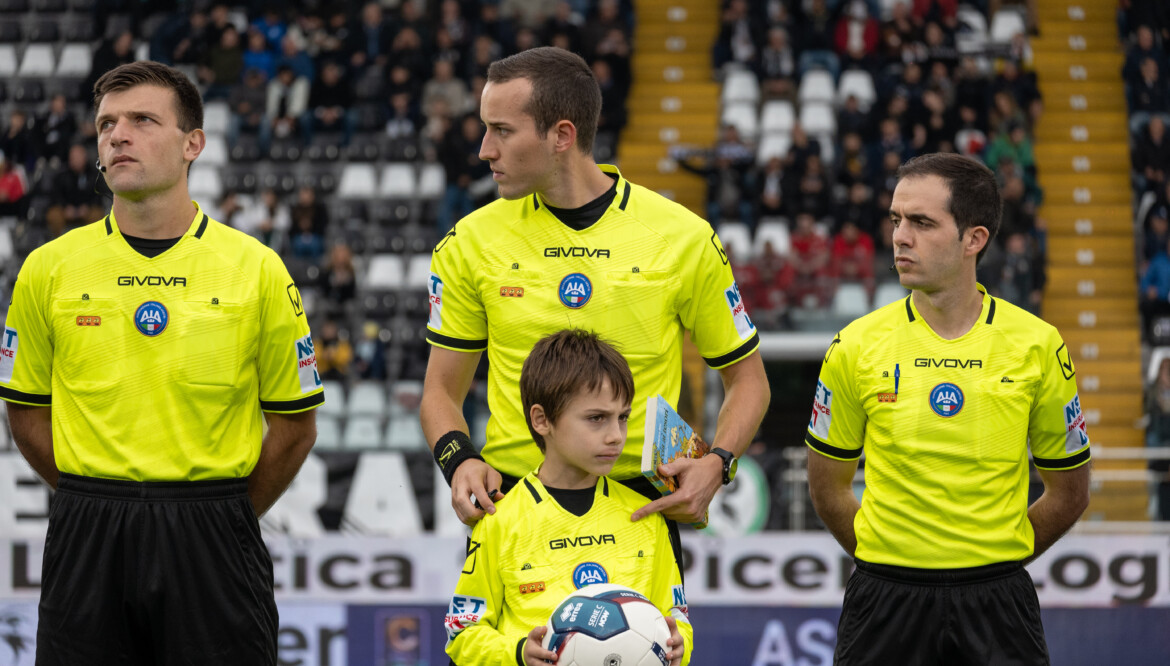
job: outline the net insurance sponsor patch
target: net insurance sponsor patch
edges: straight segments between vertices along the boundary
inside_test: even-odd
[[[1075,395],[1064,407],[1064,415],[1066,424],[1066,440],[1065,447],[1067,453],[1076,452],[1089,443],[1084,416],[1079,401],[1079,395]]]
[[[322,382],[318,373],[316,364],[314,344],[310,334],[295,342],[299,381],[302,393],[307,393],[322,387]]]
[[[441,330],[442,326],[441,322],[442,294],[444,285],[442,280],[437,275],[432,272],[429,277],[428,284],[429,312],[429,320],[428,324],[435,330]]]
[[[16,330],[6,326],[3,330],[3,339],[0,339],[0,382],[7,383],[11,381],[13,373],[18,343],[18,338]]]
[[[822,440],[827,442],[831,418],[831,408],[832,392],[822,381],[818,380],[815,395],[813,409],[809,424],[809,428],[815,436]]]
[[[731,286],[725,290],[725,295],[738,333],[742,339],[747,339],[755,332],[755,327],[746,311],[739,288],[734,281]]]

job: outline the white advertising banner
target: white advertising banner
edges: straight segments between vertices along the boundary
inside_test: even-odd
[[[273,557],[277,598],[280,603],[407,604],[447,604],[462,565],[465,539],[452,537],[371,538],[334,535],[310,539],[266,538]],[[721,539],[683,534],[687,599],[692,606],[725,605],[832,607],[840,605],[852,562],[829,535],[820,533],[774,534]],[[1043,607],[1105,607],[1128,605],[1170,607],[1170,536],[1098,536],[1067,536],[1029,566]],[[0,601],[35,601],[39,589],[43,539],[0,538]]]

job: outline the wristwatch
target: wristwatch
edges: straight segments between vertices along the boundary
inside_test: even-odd
[[[718,456],[722,458],[723,466],[723,485],[729,484],[735,477],[738,465],[738,460],[732,453],[719,447],[711,448],[710,453]]]

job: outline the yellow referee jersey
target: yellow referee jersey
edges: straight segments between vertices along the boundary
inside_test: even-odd
[[[121,236],[113,214],[40,247],[29,255],[18,276],[0,350],[0,398],[21,404],[51,406],[54,455],[59,471],[92,477],[135,480],[198,480],[245,477],[252,471],[260,453],[264,411],[292,414],[318,406],[324,399],[311,338],[297,289],[277,254],[253,238],[210,219],[198,207],[192,225],[175,245],[152,259],[139,253]]]
[[[516,200],[498,200],[465,217],[436,246],[431,261],[429,343],[455,351],[488,351],[488,404],[491,413],[484,456],[499,470],[519,478],[538,466],[543,457],[529,435],[520,399],[519,382],[521,366],[538,339],[568,327],[595,331],[624,354],[632,370],[636,392],[631,404],[644,405],[647,397],[660,394],[676,406],[681,386],[681,341],[686,328],[709,366],[718,369],[743,359],[758,347],[759,337],[745,309],[721,243],[709,224],[678,204],[622,178],[616,167],[600,165],[617,183],[616,197],[599,220],[584,230],[576,230],[557,220],[537,194]],[[639,476],[645,413],[640,409],[631,414],[627,445],[611,475],[619,480]]]
[[[1036,467],[1049,470],[1071,469],[1090,461],[1090,449],[1069,352],[1055,327],[1005,301],[991,297],[981,285],[983,312],[970,332],[953,341],[940,338],[919,315],[910,296],[850,323],[832,342],[824,359],[806,439],[807,444],[822,455],[843,460],[858,459],[864,447],[866,488],[854,524],[858,544],[856,554],[862,561],[918,568],[959,568],[1026,559],[1033,553],[1034,533],[1027,516],[1030,447]]]
[[[693,634],[678,561],[671,545],[666,522],[658,513],[636,523],[629,520],[631,513],[646,503],[646,497],[602,476],[595,489],[593,505],[583,517],[563,509],[531,472],[497,505],[497,512],[479,521],[473,529],[466,560],[446,616],[447,652],[458,666],[482,666],[524,663],[517,659],[518,646],[532,628],[546,623],[559,602],[573,590],[593,583],[613,583],[633,588],[675,620],[685,645],[684,665],[689,663],[693,647]]]

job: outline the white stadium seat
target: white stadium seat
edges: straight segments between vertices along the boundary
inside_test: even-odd
[[[203,151],[198,158],[198,162],[203,165],[210,166],[222,166],[228,163],[228,150],[225,138],[221,135],[207,134],[207,140]]]
[[[339,420],[335,416],[323,414],[319,414],[316,420],[317,437],[314,446],[315,449],[324,450],[329,450],[340,449],[342,440]]]
[[[721,94],[721,100],[724,105],[737,102],[744,102],[755,104],[759,102],[760,94],[758,79],[753,72],[746,70],[732,70],[726,75]]]
[[[898,301],[906,297],[910,293],[900,283],[894,282],[882,282],[877,289],[874,298],[873,308],[876,309]]]
[[[751,231],[746,225],[740,222],[723,222],[718,225],[718,236],[725,249],[730,246],[736,262],[747,261],[751,256],[752,244]]]
[[[852,69],[842,73],[837,93],[837,104],[840,108],[851,94],[858,99],[860,111],[867,111],[876,99],[876,92],[872,77],[866,70]]]
[[[968,5],[959,5],[957,12],[958,28],[955,35],[956,46],[960,53],[972,53],[981,52],[987,45],[989,32],[986,18],[981,11]]]
[[[325,403],[318,408],[317,413],[320,415],[341,416],[345,414],[345,408],[346,404],[344,387],[341,382],[334,380],[322,380],[325,396]]]
[[[360,381],[352,387],[347,403],[347,414],[352,417],[356,415],[379,416],[384,415],[387,409],[387,402],[385,387],[381,381]]]
[[[390,449],[403,451],[416,450],[422,451],[428,448],[422,430],[418,412],[410,412],[401,416],[390,419],[386,428],[384,440],[385,446]]]
[[[989,36],[990,42],[994,44],[1008,44],[1016,34],[1024,33],[1026,29],[1025,21],[1021,13],[1012,9],[1004,9],[997,11],[992,19]]]
[[[349,450],[378,449],[382,446],[382,431],[378,417],[370,416],[348,418],[342,437],[342,448]]]
[[[791,134],[795,121],[795,111],[791,102],[784,100],[772,100],[764,103],[760,116],[760,129],[765,136],[776,133]]]
[[[755,256],[762,256],[764,247],[767,242],[771,242],[773,248],[780,256],[788,256],[791,251],[791,241],[789,227],[784,218],[762,218],[757,227],[754,242],[755,247],[754,252]]]
[[[56,68],[52,46],[48,44],[31,44],[26,47],[17,76],[24,77],[47,77],[52,75]]]
[[[0,44],[0,77],[8,78],[15,77],[18,69],[18,59],[15,45],[11,44]]]
[[[727,104],[723,109],[721,117],[721,124],[735,126],[743,140],[748,141],[754,140],[758,132],[758,115],[754,104],[743,102]]]
[[[446,187],[445,172],[441,164],[435,163],[426,163],[420,169],[417,194],[420,199],[429,200],[435,200],[443,197]]]
[[[191,168],[188,187],[192,199],[210,205],[218,204],[221,197],[223,189],[219,171],[216,167],[201,164],[197,161]]]
[[[837,95],[832,75],[827,71],[819,69],[811,69],[803,75],[798,92],[798,100],[802,105],[808,102],[819,102],[832,103]]]
[[[832,311],[835,316],[841,318],[855,318],[870,312],[867,293],[862,285],[853,283],[843,283],[838,286],[832,302]]]
[[[810,102],[802,105],[800,110],[799,119],[802,127],[807,134],[812,135],[827,134],[836,135],[836,119],[834,111],[831,105],[825,102]]]
[[[405,288],[423,290],[427,289],[430,276],[430,271],[431,253],[421,253],[410,256],[405,275]]]
[[[386,165],[382,172],[379,189],[379,197],[395,200],[407,200],[412,199],[416,196],[418,188],[417,183],[417,177],[414,166],[409,163],[391,163]]]
[[[373,290],[399,290],[405,285],[405,269],[402,256],[391,254],[379,254],[371,258],[366,276],[366,285]]]
[[[203,130],[207,134],[223,135],[227,133],[230,122],[230,110],[226,102],[218,101],[213,101],[205,104],[204,111],[204,123]]]
[[[55,76],[60,77],[85,77],[90,73],[92,65],[92,50],[89,44],[83,43],[69,43],[64,46],[59,59]]]
[[[776,134],[765,134],[759,143],[757,150],[757,163],[761,166],[766,165],[772,157],[778,157],[783,160],[789,153],[792,141],[790,134],[778,133]]]
[[[345,199],[370,199],[375,197],[377,193],[377,178],[374,166],[369,164],[347,164],[342,171],[338,189],[338,197]]]

